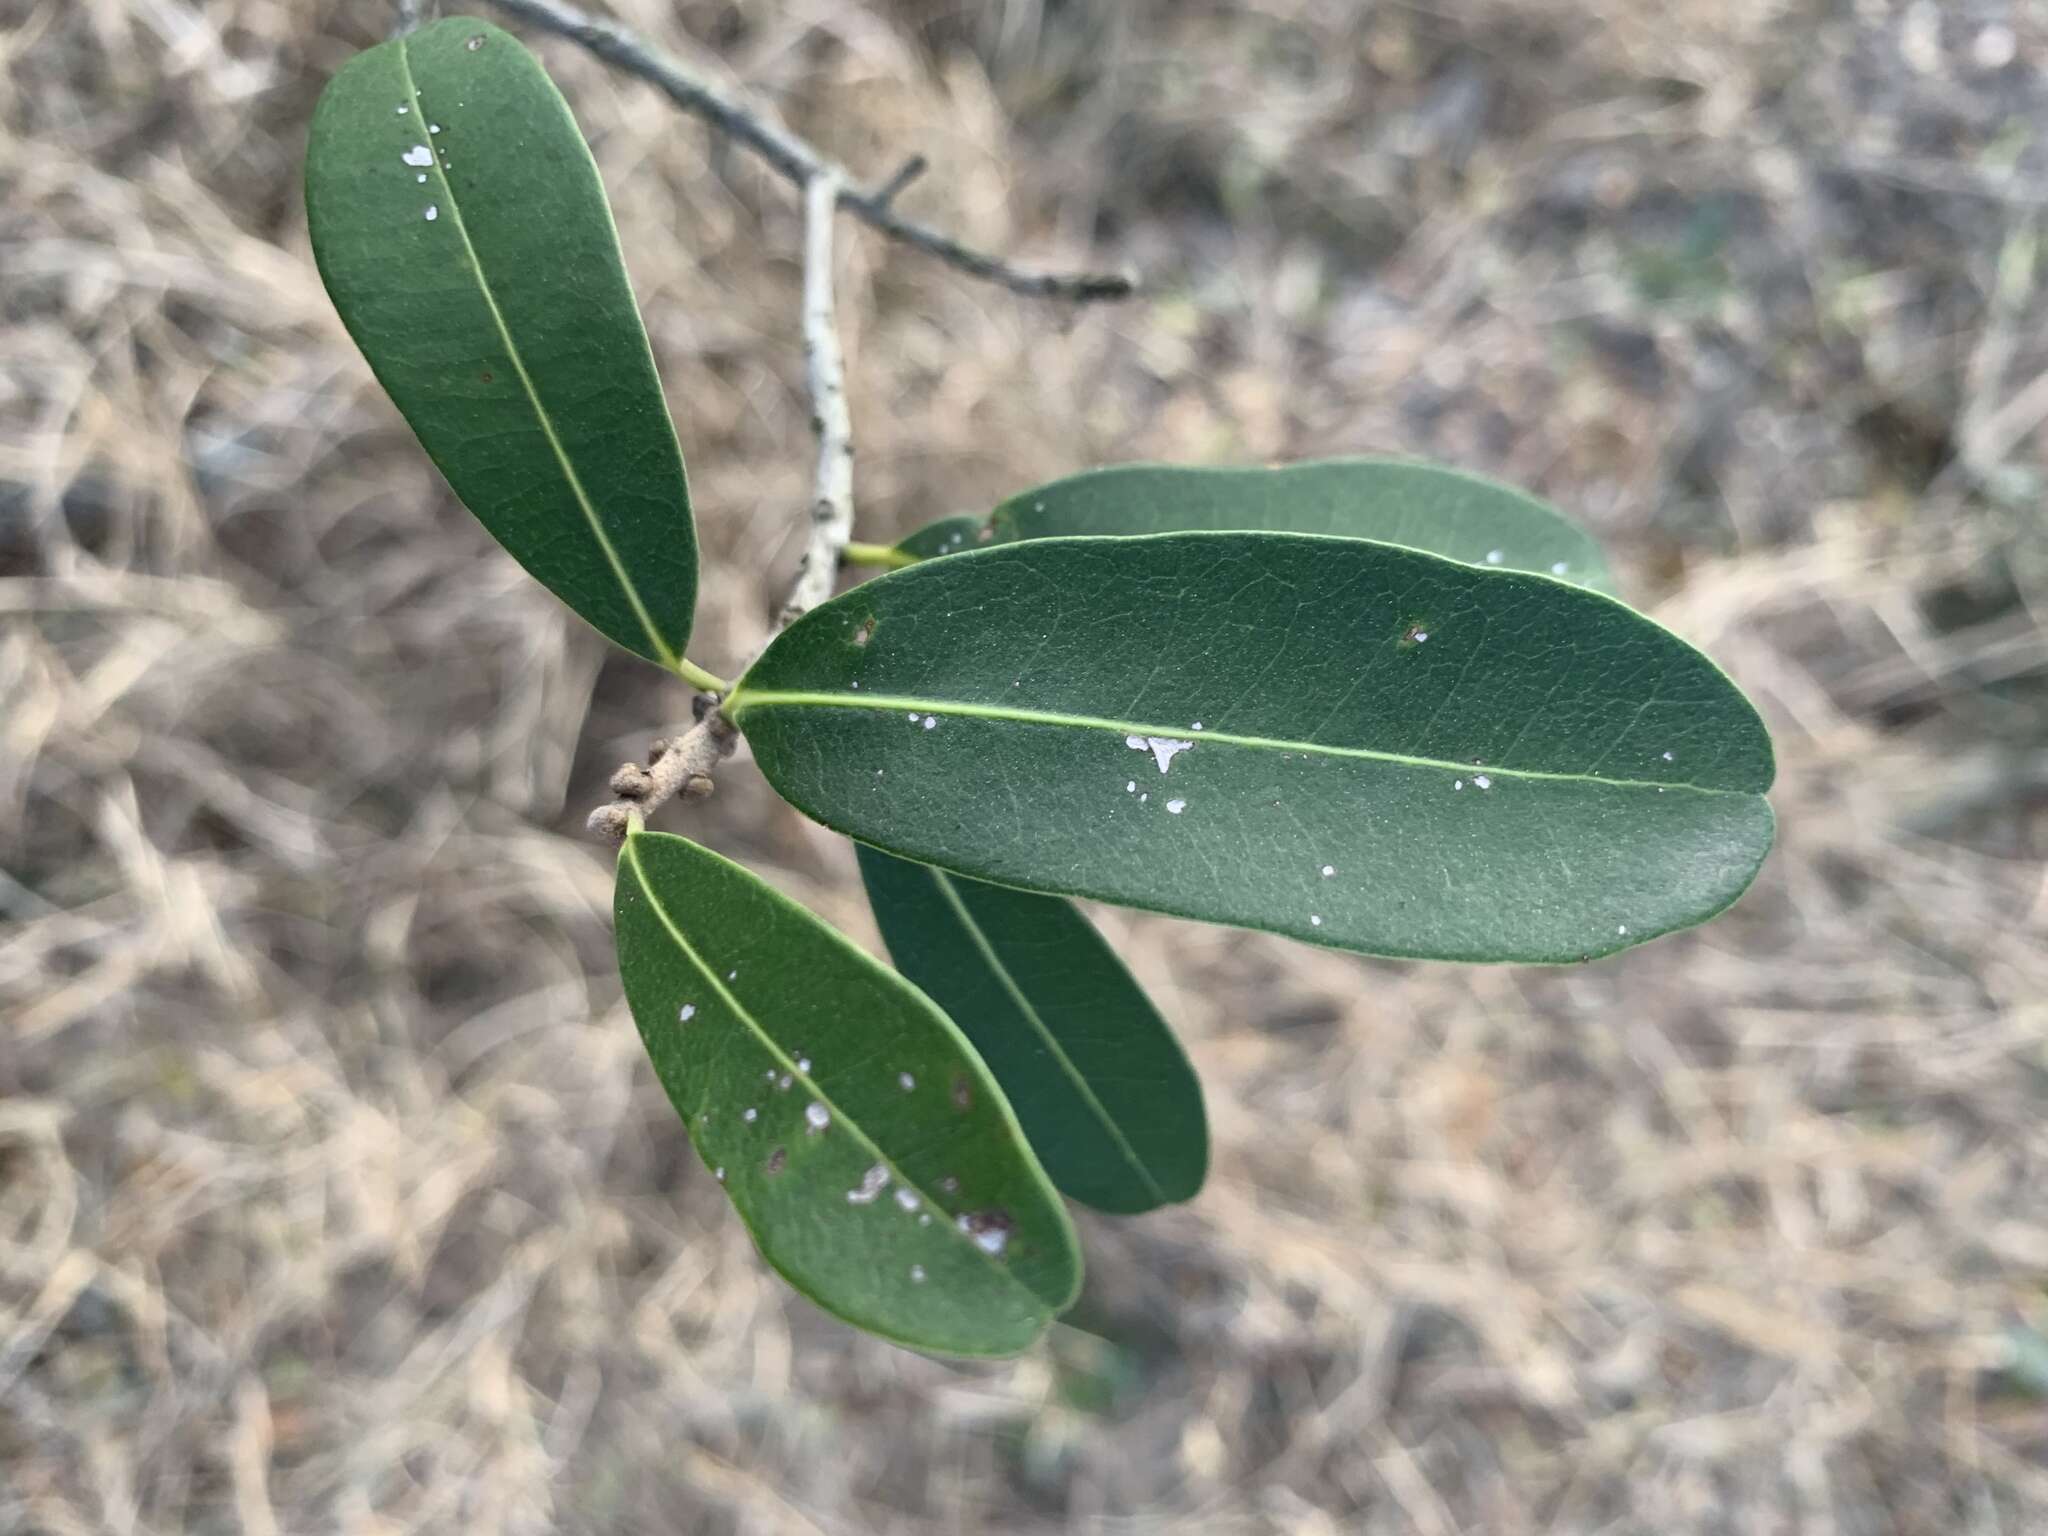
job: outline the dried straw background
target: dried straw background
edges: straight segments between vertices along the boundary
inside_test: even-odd
[[[936,165],[909,205],[986,243],[1044,259],[1136,261],[1151,297],[1079,316],[1009,299],[848,229],[841,274],[869,538],[1098,460],[1255,460],[1370,449],[1422,451],[1540,487],[1607,535],[1631,596],[1725,661],[1780,733],[1782,844],[1753,895],[1712,927],[1576,973],[1393,966],[1115,912],[1103,920],[1189,1041],[1210,1093],[1217,1167],[1194,1205],[1131,1223],[1086,1222],[1093,1280],[1072,1327],[1013,1365],[937,1364],[849,1335],[765,1275],[646,1072],[612,972],[606,859],[576,832],[607,771],[683,710],[681,693],[604,648],[492,549],[432,473],[328,311],[307,254],[297,176],[306,118],[324,78],[387,23],[380,0],[0,0],[0,1532],[802,1532],[2037,1533],[2048,1529],[2048,884],[2048,535],[2041,512],[2048,391],[2048,9],[2036,0],[1011,0],[987,4],[614,0],[615,15],[780,101],[791,121],[873,175],[920,148]],[[786,580],[807,474],[791,197],[636,85],[546,44],[603,165],[690,460],[709,565],[701,650],[720,669],[748,653]],[[870,939],[844,847],[782,809],[742,762],[707,807],[669,815]]]

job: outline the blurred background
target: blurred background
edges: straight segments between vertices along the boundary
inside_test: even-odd
[[[688,713],[682,687],[606,647],[504,558],[452,499],[340,330],[309,260],[299,188],[306,120],[325,79],[391,24],[385,0],[0,0],[0,1532],[753,1532],[2024,1533],[2048,1532],[2048,276],[2048,5],[2038,0],[787,0],[610,0],[609,13],[782,113],[866,176],[929,155],[906,209],[1025,260],[1140,267],[1144,297],[1082,312],[1010,298],[843,222],[840,277],[868,540],[1092,464],[1413,451],[1549,495],[1607,540],[1627,596],[1718,658],[1762,705],[1779,739],[1781,844],[1751,895],[1712,926],[1576,971],[1393,965],[1111,910],[1099,918],[1185,1038],[1208,1088],[1216,1167],[1194,1204],[1131,1222],[1082,1219],[1092,1279],[1069,1323],[1012,1364],[936,1363],[852,1334],[765,1272],[644,1064],[613,970],[608,856],[579,832],[609,770]],[[532,36],[595,145],[688,457],[707,560],[700,659],[729,672],[764,636],[795,559],[811,459],[796,322],[798,211],[786,187],[572,45]],[[847,846],[783,808],[742,760],[709,803],[663,814],[873,943]]]

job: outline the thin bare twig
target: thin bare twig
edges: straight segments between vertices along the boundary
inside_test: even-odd
[[[425,0],[395,0],[395,14],[389,35],[394,38],[406,35],[419,27],[424,18]]]
[[[779,614],[777,628],[784,628],[831,595],[841,556],[853,530],[852,471],[854,450],[833,292],[833,228],[840,189],[833,172],[819,172],[806,187],[802,314],[808,385],[818,446],[808,544],[795,582]]]
[[[1135,291],[1137,278],[1129,272],[1069,274],[1032,270],[970,248],[938,230],[895,213],[891,204],[908,180],[902,170],[873,192],[860,192],[851,174],[777,121],[767,109],[733,100],[625,28],[592,16],[561,0],[492,0],[499,8],[544,30],[571,39],[614,66],[650,82],[683,109],[754,152],[799,189],[809,189],[819,176],[831,176],[837,202],[869,225],[960,270],[1023,295],[1083,302],[1123,299]]]
[[[869,195],[876,206],[884,208],[889,207],[898,195],[919,178],[929,169],[929,161],[922,153],[916,153],[909,156],[894,174]]]

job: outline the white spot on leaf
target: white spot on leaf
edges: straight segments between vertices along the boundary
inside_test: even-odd
[[[679,1022],[687,1023],[693,1018],[697,1010],[695,1004],[684,1004],[679,1011]]]
[[[430,222],[435,221],[438,217],[438,209],[436,205],[431,204],[426,207],[424,214],[425,220]]]
[[[908,1072],[900,1072],[898,1076],[899,1085],[903,1091],[911,1091],[915,1086],[915,1080],[912,1074]]]
[[[1550,570],[1552,574],[1561,576],[1567,572],[1568,566],[1566,562],[1562,561],[1557,561],[1552,564]]]
[[[805,1120],[813,1131],[822,1131],[827,1128],[830,1122],[830,1113],[822,1103],[813,1101],[805,1109]]]
[[[922,1283],[926,1278],[926,1272],[922,1265],[912,1264],[909,1271],[910,1278],[913,1283]]]
[[[956,1223],[959,1230],[971,1236],[978,1247],[991,1256],[1001,1256],[1007,1247],[1010,1223],[999,1212],[966,1213],[958,1217]]]
[[[1311,914],[1310,921],[1312,926],[1319,927],[1323,925],[1323,918],[1319,915]]]
[[[1497,565],[1503,562],[1504,556],[1503,551],[1496,549],[1489,551],[1486,556],[1487,563],[1491,565]]]
[[[1476,786],[1483,790],[1490,789],[1492,782],[1490,777],[1484,774],[1480,774],[1475,776],[1473,781]]]
[[[921,1203],[920,1197],[912,1190],[906,1187],[899,1187],[896,1191],[894,1198],[900,1207],[907,1212],[913,1212],[917,1210]]]
[[[1142,736],[1133,734],[1126,737],[1126,746],[1134,750],[1151,752],[1161,773],[1166,774],[1174,757],[1181,752],[1192,749],[1195,744],[1190,741],[1154,736]]]
[[[748,1123],[752,1123],[758,1118],[758,1112],[756,1108],[752,1107],[748,1107],[743,1111],[742,1120]]]
[[[1166,802],[1166,809],[1170,814],[1178,815],[1183,812],[1187,804],[1186,799],[1173,799]]]
[[[847,1192],[847,1202],[855,1204],[871,1204],[891,1180],[886,1166],[877,1163],[867,1171],[858,1187]]]
[[[1331,878],[1335,873],[1334,866],[1326,864],[1321,867],[1320,873],[1323,878]]]
[[[401,156],[403,163],[410,167],[419,168],[430,167],[433,163],[433,153],[427,144],[416,144]]]

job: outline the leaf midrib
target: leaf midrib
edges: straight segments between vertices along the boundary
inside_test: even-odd
[[[926,865],[927,872],[1007,994],[1038,1035],[1089,1111],[1094,1115],[1154,1200],[1161,1204],[1168,1204],[1168,1197],[1039,1013],[1021,988],[956,889],[952,875],[935,867]]]
[[[876,713],[913,710],[942,716],[1056,726],[1189,741],[1196,745],[1216,743],[1259,750],[1311,754],[1465,773],[1479,770],[1493,776],[1533,782],[1595,783],[1612,788],[1638,788],[1744,798],[1762,795],[1762,789],[1717,788],[1680,781],[1645,780],[1508,767],[1432,758],[1372,749],[1237,734],[1063,712],[977,704],[904,695],[848,694],[749,689],[743,681],[726,702],[727,714],[744,730],[743,715],[752,708],[852,708]]]
[[[467,231],[460,205],[437,154],[432,161],[433,170],[478,286],[528,402],[595,539],[661,663],[672,671],[677,669],[678,657],[665,641],[604,528],[532,380]],[[410,67],[409,38],[398,39],[397,55],[409,100],[421,128],[430,126]]]
[[[917,1194],[924,1205],[944,1219],[945,1230],[979,1257],[988,1268],[1008,1284],[1029,1297],[1040,1312],[1051,1313],[1051,1304],[960,1229],[945,1205],[905,1175],[898,1164],[866,1132],[857,1119],[844,1113],[827,1092],[808,1074],[798,1070],[796,1063],[774,1040],[683,935],[656,894],[638,853],[635,839],[629,836],[624,850],[633,867],[635,879],[651,909],[674,942],[718,996],[783,1068],[831,1113],[833,1125],[844,1126],[878,1162],[888,1167],[894,1180]]]

